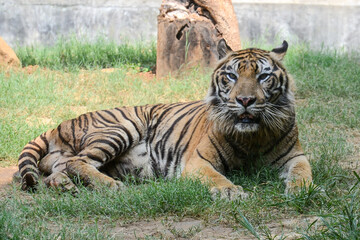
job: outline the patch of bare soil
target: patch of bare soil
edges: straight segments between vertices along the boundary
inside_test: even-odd
[[[13,179],[13,175],[18,169],[18,167],[16,166],[12,166],[8,167],[0,167],[0,199],[6,198],[7,196],[7,191],[10,187],[11,182],[12,184]]]
[[[39,66],[37,65],[28,65],[30,66],[23,67],[22,71],[23,69],[23,73],[24,72],[28,74],[32,74],[38,70],[39,68]]]
[[[213,225],[206,224],[200,220],[189,218],[185,218],[179,221],[167,220],[154,220],[133,222],[133,223],[117,226],[110,230],[112,235],[116,238],[125,239],[142,239],[146,238],[165,239],[254,239],[250,236],[246,236],[236,231],[232,228],[221,224]]]
[[[250,232],[243,228],[236,229],[223,223],[208,223],[201,220],[190,218],[185,218],[179,221],[165,219],[167,220],[158,220],[140,221],[122,225],[118,225],[110,230],[112,237],[123,239],[145,239],[149,238],[162,239],[190,239],[194,240],[207,239],[241,239],[243,240],[258,239],[250,233]],[[290,240],[294,239],[298,239],[302,236],[295,231],[299,228],[304,228],[318,218],[315,217],[298,217],[300,218],[284,219],[278,220],[273,223],[267,224],[268,229],[271,231],[271,235],[276,239],[286,236],[286,239]]]
[[[343,167],[352,171],[357,171],[359,174],[360,170],[360,131],[358,130],[350,130],[352,131],[347,134],[351,137],[348,137],[347,141],[354,146],[354,151],[353,155],[350,156],[342,161],[341,164]]]
[[[150,72],[127,72],[126,75],[129,76],[134,77],[134,76],[141,79],[145,82],[149,82],[155,79],[156,77],[156,75],[154,73]]]
[[[18,167],[16,166],[12,166],[8,167],[0,167],[0,188],[2,188],[11,183],[13,178],[13,174],[18,170]]]

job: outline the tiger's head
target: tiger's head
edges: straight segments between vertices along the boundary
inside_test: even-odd
[[[253,133],[265,129],[273,131],[285,130],[291,121],[294,121],[294,97],[291,89],[292,81],[281,62],[286,53],[288,46],[286,41],[283,42],[282,46],[269,51],[259,49],[251,48],[233,52],[224,40],[220,40],[218,47],[219,57],[221,61],[212,74],[212,79],[206,101],[211,110],[209,117],[215,124],[220,131],[224,131],[228,133]]]

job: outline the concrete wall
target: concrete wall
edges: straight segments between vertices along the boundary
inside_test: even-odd
[[[29,0],[0,0],[0,34],[11,46],[20,45],[28,45],[36,43],[47,44],[52,44],[61,36],[66,36],[70,34],[83,35],[93,38],[99,35],[121,42],[125,40],[152,40],[156,39],[158,9],[162,0]],[[233,0],[234,7],[236,12],[239,24],[241,37],[244,40],[256,40],[260,38],[271,43],[286,39],[292,41],[298,40],[311,42],[316,47],[320,47],[322,43],[327,46],[344,47],[351,49],[358,49],[360,45],[360,0],[243,0]]]
[[[125,38],[134,39],[147,39],[156,37],[157,23],[156,18],[161,1],[130,0],[126,1],[113,1],[99,0],[97,1],[81,0],[0,0],[0,35],[11,45],[17,43],[23,45],[27,45],[35,43],[50,44],[54,43],[59,36],[73,34],[81,35],[85,34],[90,38],[101,35],[121,41]]]
[[[322,44],[332,47],[344,47],[350,49],[360,49],[360,1],[334,0],[314,0],[310,1],[304,0],[298,0],[288,1],[284,0],[270,1],[262,0],[264,1],[254,0],[249,1],[243,0],[234,0],[233,2],[239,24],[242,39],[253,40],[263,37],[267,42],[272,42],[276,39],[287,39],[291,41],[297,40],[310,42],[315,47],[321,47]]]

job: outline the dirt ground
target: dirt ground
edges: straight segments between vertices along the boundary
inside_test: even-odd
[[[206,223],[201,220],[190,218],[185,218],[179,221],[175,221],[170,219],[162,220],[141,221],[125,225],[119,225],[112,229],[112,234],[115,238],[132,239],[140,239],[151,237],[157,239],[191,239],[195,240],[206,239],[239,239],[244,240],[257,239],[244,229],[235,229],[227,225],[208,222]],[[302,236],[294,232],[295,229],[299,227],[304,227],[308,224],[316,220],[316,217],[304,217],[306,218],[290,219],[283,219],[271,224],[267,225],[273,236],[278,236],[274,239],[280,239],[283,233],[287,240],[298,239]]]
[[[4,167],[6,168],[0,167],[0,188],[4,188],[5,187],[12,182],[13,175],[18,169],[18,167],[16,166],[12,166],[8,167]]]

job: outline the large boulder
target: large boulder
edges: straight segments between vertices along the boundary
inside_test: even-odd
[[[156,66],[156,73],[159,78],[170,73],[175,73],[188,67],[192,67],[196,65],[203,67],[214,67],[218,61],[217,45],[220,39],[224,38],[227,43],[233,50],[241,49],[241,47],[238,24],[231,0],[163,0],[158,17],[157,61]]]
[[[0,37],[0,67],[8,68],[9,67],[21,67],[21,63],[15,53],[9,45]]]

